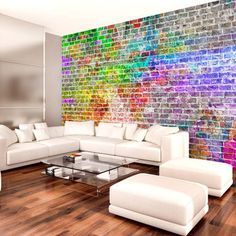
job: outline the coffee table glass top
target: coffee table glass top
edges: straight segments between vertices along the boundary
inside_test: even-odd
[[[116,169],[122,166],[127,165],[135,161],[134,159],[124,158],[118,158],[118,157],[99,154],[89,153],[82,152],[80,156],[75,157],[74,162],[70,161],[69,161],[63,156],[52,159],[47,160],[45,164],[55,165],[53,166],[63,167],[80,171],[87,172],[93,174],[99,174]]]

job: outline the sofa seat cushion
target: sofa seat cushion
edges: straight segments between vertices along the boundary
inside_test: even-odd
[[[92,139],[96,139],[97,137],[96,136],[82,135],[69,135],[64,137],[68,138],[66,139],[71,139],[79,141],[84,140]]]
[[[206,186],[196,183],[154,175],[146,174],[137,174],[111,186],[110,189],[110,204],[113,206],[128,210],[158,219],[184,226],[191,222],[196,215],[208,205],[208,194]]]
[[[65,153],[69,152],[78,151],[79,149],[79,141],[64,137],[59,137],[61,138],[55,138],[42,141],[38,142],[41,144],[42,144],[46,145],[49,149],[49,155],[51,156]]]
[[[10,165],[25,162],[34,160],[42,158],[45,158],[49,156],[49,151],[48,147],[42,144],[36,142],[33,142],[29,143],[17,143],[13,144],[8,147],[7,156],[7,165]]]
[[[165,163],[160,166],[160,175],[169,177],[174,178],[186,180],[199,183],[207,186],[209,190],[209,195],[222,196],[225,191],[232,185],[233,179],[233,169],[231,165],[225,163],[221,163],[213,161],[194,159],[189,158],[187,159],[171,160]]]
[[[160,161],[160,150],[159,146],[156,145],[148,142],[142,142],[130,141],[126,141],[122,143],[121,143],[116,146],[116,150],[115,154],[118,156],[129,157],[134,158],[151,161],[156,161],[156,162]]]
[[[80,150],[84,151],[102,153],[104,154],[115,155],[115,153],[116,145],[121,143],[124,142],[123,140],[111,138],[101,137],[95,137],[93,138],[85,139],[81,139],[80,142]]]

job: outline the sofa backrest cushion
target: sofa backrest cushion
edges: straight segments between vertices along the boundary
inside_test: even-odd
[[[95,132],[94,125],[94,121],[86,121],[78,122],[70,121],[66,121],[65,124],[64,135],[86,135],[93,136]]]
[[[142,128],[138,128],[135,132],[132,138],[133,141],[142,142],[144,139],[147,133],[147,129]]]
[[[64,136],[64,126],[54,126],[52,127],[48,127],[48,131],[50,138],[55,138]]]
[[[128,140],[132,140],[132,138],[134,134],[137,129],[138,125],[136,124],[123,124],[124,127],[126,127],[124,138]]]
[[[0,137],[1,137],[7,140],[7,146],[11,145],[12,144],[17,142],[18,140],[18,139],[14,131],[13,131],[4,125],[0,125]]]
[[[122,124],[120,123],[112,123],[104,122],[100,122],[96,128],[96,136],[101,137],[110,137],[112,132],[113,127],[122,127]]]
[[[33,133],[34,125],[32,124],[19,124],[19,129],[22,130],[29,130],[31,134],[31,139],[34,140],[35,140],[35,137]]]
[[[158,125],[154,125],[149,128],[145,138],[145,141],[153,143],[158,145],[161,146],[161,141],[162,137],[167,135],[176,133],[180,130],[179,129],[178,127],[166,127]]]
[[[124,135],[125,133],[126,127],[119,127],[113,126],[113,129],[112,127],[110,138],[114,138],[123,140],[124,139]]]

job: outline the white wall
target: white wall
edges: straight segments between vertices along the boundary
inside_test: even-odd
[[[55,126],[61,124],[61,37],[53,34],[46,33],[45,38],[45,103],[45,119],[49,127],[50,126]]]

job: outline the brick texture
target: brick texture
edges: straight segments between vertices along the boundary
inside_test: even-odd
[[[68,35],[63,37],[62,48],[63,53],[62,62],[63,84],[62,92],[63,120],[84,120],[128,122],[133,122],[146,126],[157,123],[168,126],[177,125],[182,129],[190,131],[190,157],[209,159],[231,163],[236,167],[236,43],[236,3],[232,0],[222,0],[206,4],[129,21],[117,24]]]

